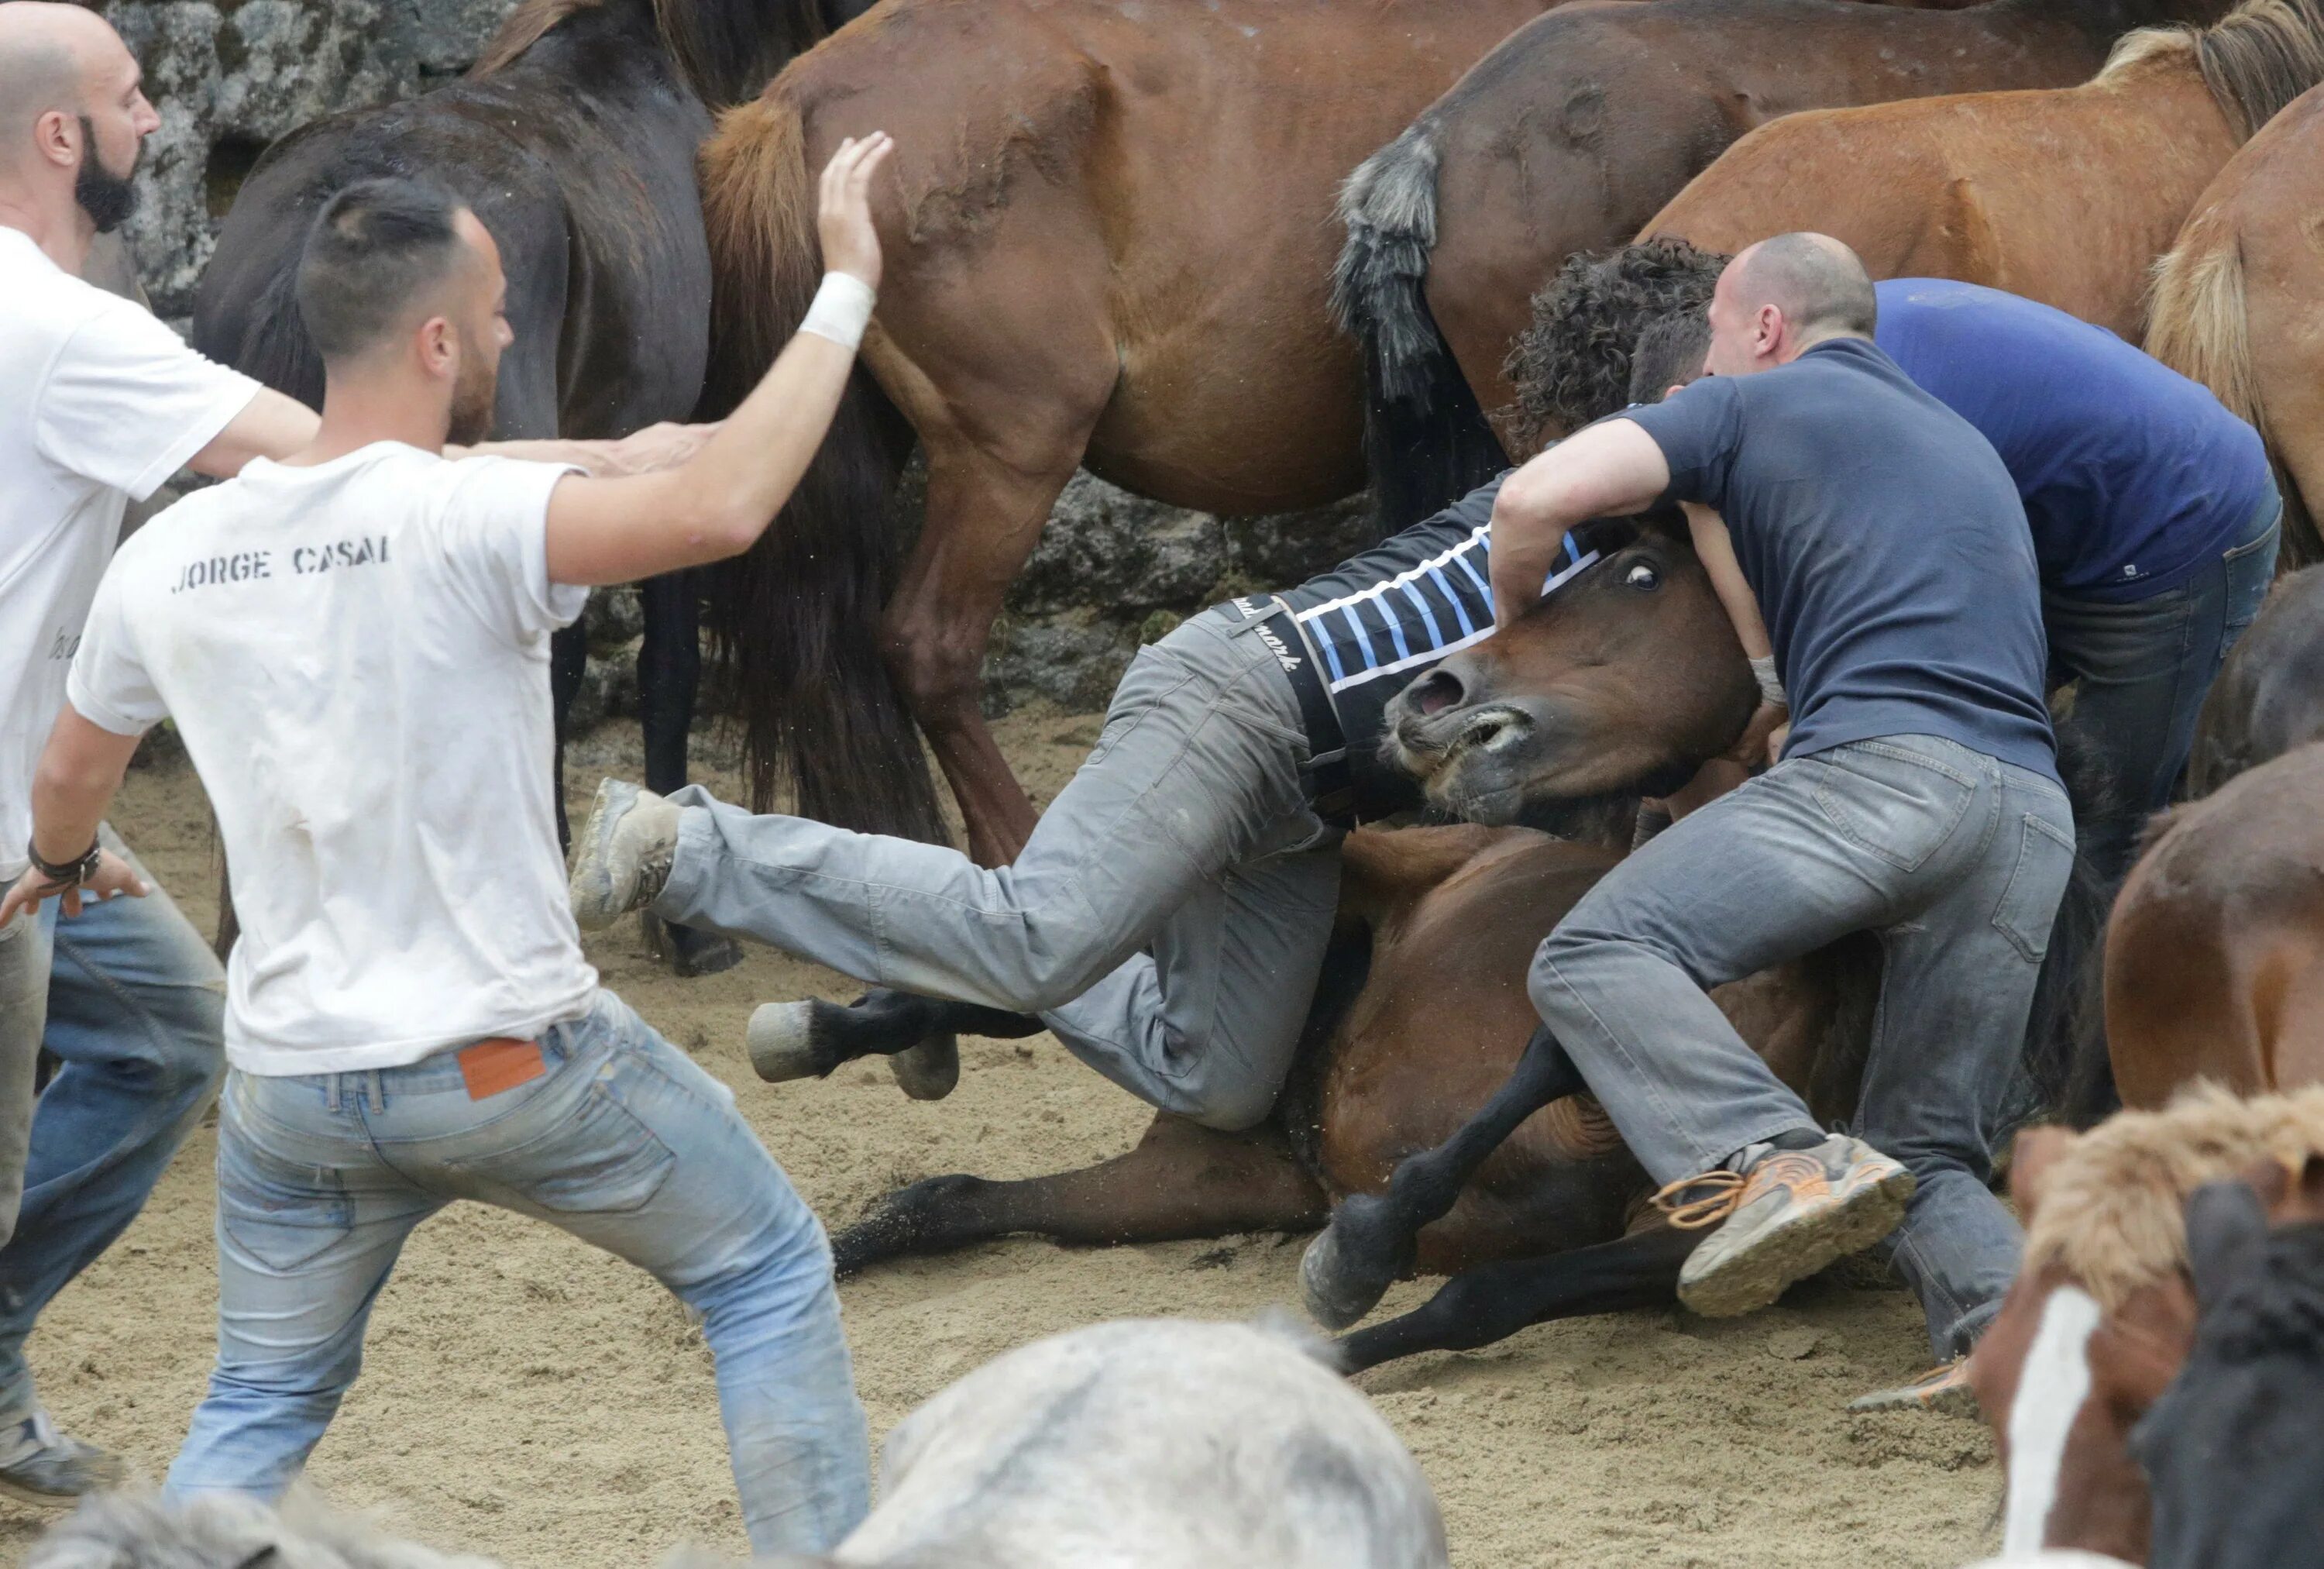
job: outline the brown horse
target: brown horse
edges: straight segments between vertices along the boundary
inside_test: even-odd
[[[2313,306],[2324,294],[2324,257],[2315,242],[2310,217],[2324,201],[2324,91],[2310,89],[2262,129],[2224,166],[2201,198],[2158,271],[2145,346],[2157,358],[2210,387],[2225,405],[2259,429],[2282,475],[2286,504],[2282,565],[2291,568],[2324,559],[2316,518],[2324,508],[2324,326]]]
[[[2148,29],[2126,37],[2096,78],[2078,88],[1959,95],[1792,115],[1750,132],[1685,187],[1643,229],[1731,254],[1771,234],[1815,229],[1849,242],[1875,277],[1935,276],[1978,282],[2049,303],[2137,342],[2143,333],[2150,272],[2212,178],[2253,133],[2324,76],[2324,10],[2316,0],[2247,0],[2210,29]]]
[[[1282,1110],[1285,1131],[1237,1139],[1161,1118],[1137,1152],[1087,1170],[1011,1184],[945,1176],[893,1194],[835,1243],[844,1268],[1024,1231],[1088,1244],[1308,1227],[1341,1197],[1334,1226],[1359,1304],[1332,1316],[1357,1317],[1398,1274],[1466,1269],[1419,1311],[1352,1335],[1346,1349],[1357,1367],[1434,1346],[1482,1344],[1539,1319],[1668,1299],[1692,1237],[1639,1224],[1648,1185],[1534,1014],[1523,982],[1536,945],[1616,857],[1505,826],[1362,833],[1350,838],[1342,932]],[[1512,629],[1454,657],[1395,702],[1397,752],[1437,802],[1506,822],[1519,812],[1669,788],[1735,743],[1756,703],[1747,662],[1693,554],[1682,540],[1649,529]],[[1713,993],[1740,1031],[1826,1117],[1852,1106],[1877,982],[1877,946],[1862,936]],[[2053,972],[2070,976],[2097,925],[2098,901],[2085,895],[2052,940]],[[2049,1084],[2063,1010],[2047,1003],[2029,1038],[2029,1068]],[[921,1016],[888,1043],[858,1048],[892,1050],[931,1027]]]
[[[2010,1172],[2013,1195],[2028,1233],[2024,1269],[1969,1361],[1970,1380],[1993,1431],[2007,1480],[2004,1553],[2013,1558],[2044,1549],[2080,1549],[2135,1564],[2147,1563],[2153,1509],[2146,1475],[2133,1453],[2132,1434],[2185,1363],[2198,1325],[2198,1280],[2207,1274],[2202,1217],[2206,1185],[2242,1179],[2273,1223],[2304,1223],[2324,1217],[2324,1087],[2244,1101],[2214,1088],[2189,1094],[2163,1111],[2125,1112],[2084,1134],[2046,1128],[2022,1136]]]
[[[2088,79],[2124,31],[2161,22],[2215,20],[2228,0],[1998,0],[1951,12],[1887,11],[1830,0],[1658,0],[1644,6],[1553,11],[1515,32],[1351,178],[1342,208],[1349,230],[1335,289],[1344,320],[1367,348],[1376,493],[1395,498],[1391,517],[1421,515],[1489,476],[1502,458],[1477,413],[1510,402],[1502,361],[1526,322],[1528,300],[1570,254],[1623,243],[1738,137],[1777,116],[1807,109],[1968,91],[2059,87]]]
[[[1315,506],[1361,486],[1360,365],[1326,312],[1333,193],[1344,172],[1508,32],[1554,0],[1236,0],[1153,6],[1094,0],[890,0],[793,65],[754,103],[729,115],[704,156],[705,197],[720,284],[714,346],[729,382],[746,388],[797,325],[818,277],[812,175],[843,136],[884,128],[899,150],[873,199],[887,261],[878,316],[845,409],[788,510],[730,587],[722,628],[750,722],[753,789],[763,801],[782,762],[806,813],[850,826],[934,835],[938,820],[918,738],[895,702],[895,687],[926,733],[966,817],[971,854],[996,864],[1022,846],[1035,817],[981,714],[982,662],[993,619],[1076,463],[1149,496],[1215,512],[1250,512]],[[916,433],[929,464],[926,523],[884,606],[887,497]]]

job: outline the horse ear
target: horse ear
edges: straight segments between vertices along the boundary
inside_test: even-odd
[[[2215,1305],[2252,1251],[2264,1242],[2268,1230],[2267,1210],[2260,1195],[2246,1183],[2237,1178],[2205,1184],[2190,1197],[2184,1213],[2189,1268],[2200,1308],[2208,1309]]]
[[[2022,1224],[2029,1223],[2039,1203],[2041,1190],[2049,1169],[2078,1142],[2080,1135],[2063,1127],[2052,1125],[2026,1129],[2017,1135],[2010,1162],[2008,1177],[2011,1197]]]

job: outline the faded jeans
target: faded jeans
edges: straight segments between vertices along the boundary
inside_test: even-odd
[[[1851,743],[1788,761],[1674,824],[1614,867],[1541,945],[1529,980],[1535,1004],[1655,1181],[1664,1184],[1720,1166],[1749,1144],[1815,1125],[1807,1106],[1754,1054],[1706,995],[1707,989],[1804,955],[1854,930],[1875,930],[1884,948],[1883,981],[1853,1132],[1913,1170],[1919,1183],[1904,1223],[1886,1246],[1924,1307],[1932,1347],[1941,1360],[1964,1352],[1997,1309],[2016,1270],[2023,1236],[1987,1184],[2040,967],[2074,855],[2071,809],[2056,782],[1940,738],[1904,735]]]
[[[207,944],[141,863],[149,895],[87,904],[78,917],[61,917],[58,901],[48,901],[37,918],[19,917],[0,937],[0,1218],[16,1223],[0,1253],[0,1424],[20,1420],[38,1404],[24,1343],[48,1303],[125,1230],[213,1097],[223,1071],[224,973]],[[43,1043],[61,1066],[34,1103],[33,1066]],[[107,848],[136,863],[109,827],[101,835]]]
[[[600,992],[591,1012],[544,1033],[544,1075],[474,1101],[451,1050],[396,1069],[300,1076],[228,1075],[218,1145],[219,1358],[167,1481],[171,1497],[220,1490],[276,1497],[298,1474],[357,1374],[370,1311],[412,1228],[455,1199],[473,1199],[540,1219],[648,1270],[703,1317],[745,1526],[756,1554],[825,1552],[868,1511],[869,1459],[865,1413],[856,1398],[824,1229],[733,1107],[731,1093],[662,1039],[612,992]]]
[[[1214,608],[1140,652],[1116,691],[1097,749],[1047,809],[1012,865],[985,870],[952,848],[850,832],[803,818],[746,814],[693,786],[669,798],[685,808],[672,872],[652,909],[668,920],[766,942],[872,984],[1040,1017],[1078,1059],[1149,1103],[1213,1127],[1240,1130],[1264,1120],[1285,1081],[1315,985],[1338,903],[1339,839],[1307,806],[1299,772],[1308,752],[1291,686],[1250,622]]]
[[[2127,871],[2142,815],[2168,807],[2189,759],[2199,713],[2227,653],[2254,621],[2273,579],[2280,538],[2281,500],[2272,489],[2267,501],[2227,547],[2191,578],[2158,595],[2128,603],[2104,603],[2044,592],[2043,607],[2053,678],[2079,681],[2071,723],[2104,761],[2128,811],[2102,826],[2090,850],[2101,871],[2112,878]]]

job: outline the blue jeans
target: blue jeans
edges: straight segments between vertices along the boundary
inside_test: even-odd
[[[539,1218],[647,1269],[703,1317],[746,1528],[755,1553],[820,1553],[840,1541],[868,1511],[868,1426],[855,1391],[824,1230],[734,1108],[731,1093],[673,1048],[613,994],[602,992],[588,1016],[550,1029],[540,1044],[549,1071],[525,1084],[472,1100],[452,1051],[397,1069],[306,1076],[229,1075],[218,1147],[219,1357],[166,1485],[172,1497],[220,1490],[276,1497],[298,1474],[357,1374],[367,1316],[412,1228],[455,1199],[468,1198]]]
[[[0,1423],[22,1418],[37,1404],[23,1344],[42,1310],[127,1227],[214,1095],[223,1066],[224,975],[208,946],[143,866],[150,894],[86,906],[78,917],[60,918],[55,900],[1,940],[0,1053],[9,1063],[7,1102],[30,1094],[32,1058],[44,1043],[61,1066],[32,1108],[16,1228],[0,1254]],[[106,829],[106,846],[126,856],[126,848]],[[25,1116],[22,1105],[5,1105],[0,1118]]]
[[[2169,806],[2187,762],[2200,711],[2227,655],[2255,618],[2273,577],[2280,538],[2281,500],[2272,489],[2268,499],[2235,539],[2189,580],[2148,598],[2125,603],[2104,603],[2044,592],[2043,607],[2053,678],[2079,681],[2071,725],[2098,752],[2130,813],[2098,829],[2091,847],[2093,858],[2110,877],[2126,872],[2138,831],[2137,817]]]
[[[1853,931],[1874,930],[1884,946],[1882,986],[1855,1118],[1855,1134],[1914,1171],[1919,1186],[1890,1247],[1895,1265],[1923,1302],[1933,1350],[1941,1359],[1964,1352],[1997,1310],[2015,1273],[2023,1237],[1987,1185],[2042,961],[2074,856],[2071,810],[2057,783],[1938,737],[1903,735],[1851,743],[1787,761],[1675,823],[1611,869],[1542,944],[1529,980],[1533,1001],[1649,1174],[1661,1184],[1717,1168],[1751,1143],[1816,1125],[1806,1105],[1751,1050],[1705,993],[1710,988],[1800,956]]]

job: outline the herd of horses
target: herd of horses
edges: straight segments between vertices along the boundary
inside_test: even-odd
[[[290,301],[298,237],[333,189],[377,172],[428,171],[466,198],[499,238],[512,285],[496,435],[595,437],[721,411],[779,351],[816,285],[812,175],[843,137],[885,129],[899,150],[874,202],[888,265],[877,317],[830,438],[761,547],[715,578],[650,583],[641,683],[650,787],[683,781],[703,604],[746,725],[752,793],[853,827],[941,835],[926,737],[981,862],[1010,859],[1035,815],[983,719],[980,669],[1001,602],[1076,466],[1168,503],[1240,513],[1308,507],[1369,485],[1384,528],[1425,514],[1571,427],[1626,382],[1629,336],[1536,319],[1536,294],[1553,281],[1647,296],[1669,281],[1604,272],[1606,249],[1652,235],[1729,251],[1771,232],[1812,227],[1847,239],[1876,274],[1964,277],[2054,304],[2145,344],[2259,427],[2286,483],[2286,568],[2324,555],[2324,254],[2310,217],[2324,167],[2324,0],[524,0],[469,77],[410,102],[318,122],[271,149],[240,189],[198,298],[197,344],[295,396],[318,398],[321,372]],[[942,1177],[893,1193],[835,1241],[842,1269],[1023,1232],[1084,1245],[1326,1226],[1302,1270],[1312,1310],[1345,1325],[1416,1269],[1452,1277],[1426,1306],[1342,1342],[1349,1366],[1492,1340],[1540,1319],[1667,1300],[1692,1237],[1655,1220],[1643,1173],[1533,1014],[1523,981],[1532,946],[1630,846],[1637,807],[1735,745],[1757,688],[1683,530],[1648,516],[1625,546],[1545,607],[1439,667],[1392,706],[1390,750],[1450,823],[1352,835],[1339,927],[1277,1117],[1231,1136],[1163,1115],[1132,1152],[1089,1168],[1018,1183]],[[2025,1279],[1976,1361],[2008,1458],[2013,1544],[2082,1546],[2144,1562],[2162,1460],[2132,1459],[2133,1423],[2203,1344],[2189,1204],[2258,1260],[2324,1177],[2324,1112],[2254,1131],[2255,1100],[2176,1104],[2199,1079],[2252,1098],[2324,1081],[2324,568],[2291,574],[2222,671],[2198,737],[2189,801],[2159,821],[2118,895],[2083,870],[2059,914],[2024,1053],[2024,1106],[2096,1131],[2030,1137],[2013,1175],[2034,1230]],[[1741,1033],[1824,1118],[1849,1114],[1878,986],[1879,942],[1865,933],[1716,994]],[[2078,1348],[2136,1340],[2145,1382],[2046,1447],[2018,1440],[2017,1392],[2067,1288],[2092,1306]],[[2077,1163],[2117,1170],[2208,1116],[2202,1153],[2135,1185],[2138,1270],[2080,1257],[2074,1239],[2107,1231],[2054,1195]],[[916,447],[927,462],[927,515],[907,549],[890,530],[890,492]],[[2053,1509],[2069,1460],[2133,1497],[2105,1509]],[[847,1055],[899,1050],[928,1031],[857,1012]],[[669,952],[682,970],[733,962],[721,940],[676,930]],[[577,632],[556,653],[560,717],[581,674]],[[2063,759],[2086,829],[2115,808]],[[971,1010],[954,1023],[982,1034],[1038,1028]],[[2241,1181],[2255,1212],[2201,1186]]]

